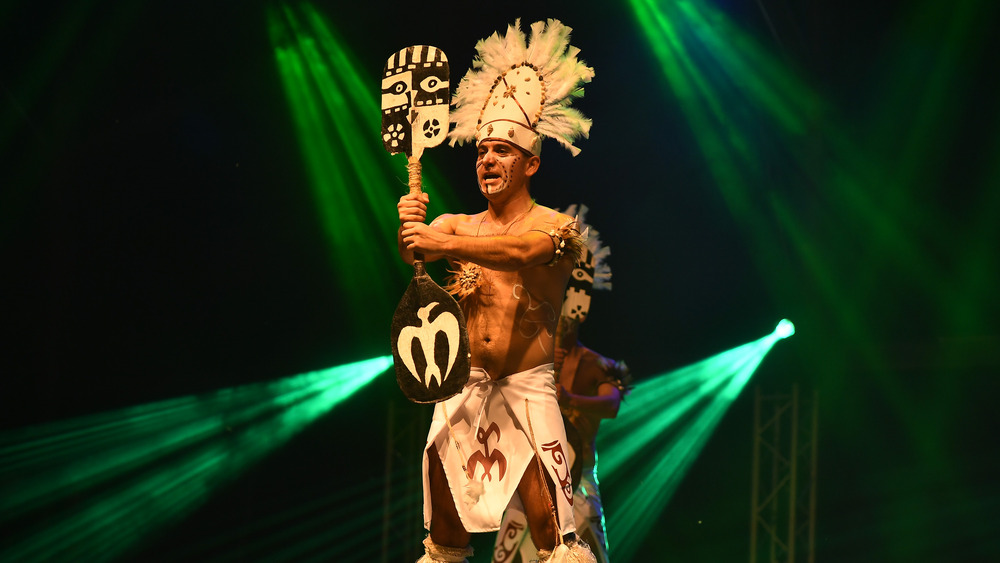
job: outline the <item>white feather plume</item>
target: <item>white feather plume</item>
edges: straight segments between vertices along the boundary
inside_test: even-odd
[[[449,134],[449,145],[462,144],[475,138],[481,111],[494,85],[495,79],[513,66],[528,63],[538,70],[545,83],[545,99],[536,128],[537,134],[557,140],[575,156],[581,150],[572,144],[579,137],[588,137],[592,121],[570,105],[574,99],[583,96],[581,84],[590,82],[594,75],[594,70],[578,59],[579,49],[569,45],[571,29],[554,18],[531,24],[529,41],[521,30],[519,19],[508,27],[505,35],[493,34],[477,43],[472,67],[460,81],[453,100],[455,108],[451,114],[451,121],[455,126]]]

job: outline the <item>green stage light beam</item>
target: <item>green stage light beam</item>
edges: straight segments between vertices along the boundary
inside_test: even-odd
[[[777,341],[790,336],[791,322],[784,319],[773,332],[757,340],[721,353],[697,363],[652,378],[637,384],[622,405],[618,417],[605,422],[598,437],[602,486],[607,491],[626,491],[617,504],[608,507],[608,537],[615,560],[628,561],[632,559],[638,546],[642,544],[691,466],[710,438],[719,422]]]
[[[318,561],[381,561],[385,546],[387,561],[401,561],[404,554],[419,548],[423,533],[413,537],[411,543],[393,541],[383,547],[382,536],[386,512],[380,501],[385,484],[384,475],[376,473],[363,481],[345,482],[331,493],[320,496],[303,493],[289,503],[291,508],[277,512],[271,512],[238,528],[221,522],[218,529],[207,529],[199,541],[158,547],[157,554],[170,561],[212,561],[216,563],[236,563],[250,560],[261,563],[289,561],[303,562]],[[422,502],[419,464],[396,468],[390,478],[396,483],[411,481],[414,486],[400,488],[401,492],[390,499],[388,529],[396,531],[393,537],[400,538],[402,530],[412,530],[414,520],[419,521]]]
[[[78,560],[113,559],[128,552],[146,536],[176,522],[204,503],[215,489],[229,481],[391,367],[391,355],[299,375],[274,382],[256,384],[35,427],[9,431],[0,436],[0,479],[4,490],[0,498],[0,522],[17,529],[16,539],[1,554],[5,560]]]
[[[774,333],[778,338],[783,339],[787,338],[795,334],[795,327],[793,323],[787,319],[782,319],[778,324],[775,329]]]
[[[764,121],[790,138],[807,133],[814,117],[829,111],[824,101],[758,48],[749,36],[727,20],[724,14],[700,2],[659,2],[652,0],[631,0],[638,23],[658,61],[668,87],[687,118],[696,142],[711,165],[710,170],[734,215],[741,220],[757,223],[758,211],[746,178],[763,174],[760,164],[764,161],[758,135]]]
[[[893,173],[858,137],[824,98],[710,3],[695,0],[677,3],[652,0],[631,0],[637,21],[658,59],[666,83],[690,124],[690,129],[729,208],[746,233],[758,270],[777,300],[797,293],[796,287],[806,284],[819,288],[822,299],[816,304],[836,320],[824,329],[863,353],[864,360],[880,372],[887,363],[864,311],[865,304],[877,298],[879,272],[900,268],[943,307],[953,308],[947,288],[951,283],[926,251],[902,202],[882,200],[880,187],[888,184]],[[808,205],[798,213],[790,202],[805,188],[823,211]],[[833,393],[840,381],[838,367],[830,365],[820,367],[816,376],[829,379]],[[909,407],[897,399],[898,385],[882,377],[886,393],[902,413]],[[779,173],[762,166],[777,155],[783,160]],[[801,280],[787,273],[804,264]],[[774,189],[785,185],[788,196]],[[786,247],[792,256],[774,251]],[[812,339],[815,347],[824,339]]]
[[[941,150],[942,140],[955,138],[970,103],[968,92],[977,90],[984,70],[987,75],[992,71],[989,44],[999,8],[996,3],[985,0],[962,0],[946,5],[930,0],[910,4],[900,29],[892,30],[900,39],[889,43],[893,50],[887,59],[896,62],[880,73],[884,83],[872,90],[880,93],[876,111],[872,113],[873,147],[889,153],[893,168],[882,189],[900,206],[912,223],[927,227],[925,237],[947,247],[950,260],[939,268],[950,273],[937,292],[946,330],[954,334],[987,333],[991,331],[993,319],[982,303],[989,300],[1000,277],[995,266],[996,215],[1000,210],[1000,200],[997,196],[997,161],[1000,124],[1000,113],[994,111],[992,122],[977,110],[976,120],[981,130],[993,132],[979,153],[982,157],[964,165],[969,171],[980,165],[983,172],[970,179],[970,184],[986,188],[970,194],[964,185],[962,198],[969,201],[968,209],[979,211],[962,215],[961,223],[942,224],[946,217],[936,205],[918,206],[919,200],[936,195],[925,193],[945,185],[950,193],[955,182],[946,168],[951,152]],[[936,37],[935,49],[926,48],[929,36]],[[911,47],[915,44],[925,45],[919,54]]]
[[[632,0],[638,22],[655,53],[670,91],[676,97],[721,194],[744,230],[759,270],[779,304],[805,287],[815,288],[817,313],[834,321],[816,329],[829,333],[804,341],[803,358],[821,355],[833,340],[850,352],[816,365],[813,375],[833,402],[852,393],[844,371],[861,369],[870,374],[893,418],[906,428],[903,447],[912,447],[925,471],[956,476],[958,469],[944,430],[963,408],[952,377],[938,377],[929,382],[938,405],[931,413],[909,379],[900,377],[886,346],[899,338],[891,320],[920,310],[918,321],[940,334],[964,335],[989,333],[992,321],[987,303],[1000,276],[995,256],[997,201],[989,141],[981,152],[961,154],[949,144],[962,123],[976,121],[982,130],[997,132],[996,113],[981,113],[979,98],[967,96],[989,72],[990,15],[997,13],[997,4],[981,0],[960,0],[953,5],[924,0],[903,7],[885,29],[891,51],[871,53],[869,73],[883,78],[872,87],[871,112],[859,116],[859,107],[837,108],[787,64],[771,65],[777,58],[739,29],[721,11],[704,1],[675,2]],[[802,93],[809,104],[787,106],[795,121],[773,109],[771,90]],[[834,431],[848,437],[880,421],[862,415],[842,418]],[[959,214],[949,213],[955,188],[963,194]],[[927,360],[947,365],[960,348]],[[930,526],[899,537],[930,538]],[[777,69],[790,86],[780,87],[771,70]],[[804,123],[804,134],[793,125]]]
[[[885,30],[896,39],[886,43],[891,51],[886,57],[888,63],[879,75],[883,82],[871,89],[879,95],[871,121],[873,147],[891,150],[893,166],[885,190],[899,203],[913,204],[910,193],[928,175],[938,176],[947,152],[941,150],[941,140],[956,137],[966,103],[968,91],[977,88],[980,75],[974,67],[980,59],[991,60],[986,42],[993,36],[997,4],[988,0],[958,0],[944,4],[935,0],[905,3],[901,29]],[[934,220],[935,211],[931,207],[918,221]],[[933,50],[928,43],[928,34],[933,34],[936,39]],[[903,210],[908,213],[922,212],[916,205]],[[915,44],[923,45],[920,49],[913,49]],[[986,70],[994,69],[990,63]]]
[[[372,318],[371,303],[395,303],[399,289],[387,272],[395,272],[397,282],[408,278],[413,271],[396,256],[398,218],[395,212],[397,199],[407,191],[405,159],[392,157],[385,151],[381,139],[380,87],[375,72],[368,73],[355,61],[349,48],[320,13],[307,3],[282,4],[268,8],[267,24],[276,64],[285,92],[321,223],[331,250],[331,261],[337,264],[350,264],[350,268],[338,267],[338,278],[349,299],[345,300],[357,320]],[[431,160],[426,159],[424,189],[430,196],[432,217],[438,209],[455,208],[453,195],[436,189],[439,176]]]
[[[788,258],[774,249],[787,248],[788,229],[772,218],[774,207],[785,203],[771,188],[774,182],[764,164],[768,161],[768,149],[773,147],[802,152],[808,145],[807,136],[821,117],[831,112],[827,104],[758,46],[722,13],[701,2],[661,2],[654,0],[631,0],[637,23],[655,56],[666,86],[687,119],[692,138],[701,151],[708,170],[731,213],[744,231],[760,275],[770,281],[768,288],[777,296],[792,294],[793,277],[777,274],[788,270]],[[830,290],[827,300],[846,305],[833,308],[844,330],[852,334],[865,328],[852,313],[850,296],[843,292],[822,253],[796,258],[816,267],[807,271],[821,287]],[[807,154],[788,160],[789,175],[806,174],[795,165],[808,161]],[[793,239],[793,250],[816,245]],[[800,184],[813,184],[813,179],[796,180]],[[770,186],[764,193],[756,185]]]
[[[922,190],[938,183],[926,180],[942,163],[938,139],[959,121],[954,114],[961,109],[967,83],[976,76],[973,65],[989,33],[987,13],[998,8],[985,0],[964,0],[945,8],[931,0],[919,2],[903,20],[901,46],[925,42],[929,32],[940,38],[942,48],[917,65],[912,49],[894,53],[884,65],[887,85],[872,91],[889,93],[880,102],[874,118],[854,128],[806,81],[709,2],[694,0],[679,3],[650,0],[631,0],[637,21],[650,43],[669,86],[691,124],[692,131],[733,214],[744,222],[752,243],[761,250],[777,248],[785,231],[776,229],[765,215],[779,215],[786,203],[768,188],[767,198],[760,198],[760,187],[783,183],[817,188],[816,198],[824,203],[826,211],[798,236],[813,236],[821,228],[844,234],[841,224],[853,224],[858,244],[826,245],[804,244],[822,252],[810,261],[835,262],[809,272],[816,278],[836,271],[842,284],[843,264],[867,263],[875,270],[891,265],[903,267],[946,313],[967,302],[981,302],[982,294],[956,290],[954,280],[926,251],[929,242],[967,247],[957,234],[966,230],[950,223],[932,206],[922,205]],[[860,276],[850,294],[838,290],[828,296],[841,316],[842,330],[861,344],[872,339],[848,310],[859,294],[866,298],[880,276]],[[755,252],[763,276],[783,271],[772,252]],[[783,160],[780,178],[759,164],[768,161],[768,142]],[[785,280],[779,273],[771,279],[777,294]],[[823,287],[836,287],[819,279]]]
[[[924,263],[922,247],[915,243],[905,221],[893,210],[900,204],[877,201],[870,186],[883,185],[891,175],[856,142],[850,141],[850,132],[839,124],[834,109],[813,89],[709,3],[694,1],[680,3],[632,0],[637,19],[657,55],[668,83],[691,124],[691,129],[733,214],[743,222],[758,249],[775,249],[780,232],[773,229],[766,216],[770,211],[767,198],[760,198],[755,185],[773,185],[775,181],[760,164],[768,161],[769,142],[782,152],[788,183],[819,185],[831,205],[865,227],[866,237],[874,238],[883,247],[891,247],[893,259],[906,266],[920,279],[937,280],[937,271]],[[829,170],[817,170],[811,137],[821,133],[832,155],[824,157]],[[780,271],[771,264],[759,264],[762,273]],[[773,252],[755,252],[762,259],[769,259]],[[856,260],[856,248],[851,246],[850,259]]]

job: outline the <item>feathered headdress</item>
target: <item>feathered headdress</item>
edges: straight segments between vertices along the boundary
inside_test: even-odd
[[[554,19],[532,23],[530,41],[526,41],[518,18],[502,38],[496,33],[477,43],[473,66],[459,83],[454,98],[451,120],[456,126],[449,134],[450,145],[475,139],[477,145],[486,139],[507,141],[535,155],[540,154],[542,136],[555,139],[575,155],[581,151],[572,144],[579,136],[588,137],[592,121],[570,106],[572,100],[583,95],[582,83],[590,82],[595,70],[576,58],[580,49],[569,45],[570,28]]]

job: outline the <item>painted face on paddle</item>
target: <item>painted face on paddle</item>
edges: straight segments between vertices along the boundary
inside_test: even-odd
[[[439,145],[447,135],[449,112],[449,69],[446,56],[441,50],[431,46],[415,45],[400,50],[389,58],[384,69],[381,88],[382,130],[383,143],[390,154],[403,153],[419,157],[424,149]]]
[[[511,144],[504,141],[484,140],[478,145],[476,166],[479,188],[484,197],[498,194],[513,186],[527,183],[529,178],[537,168],[538,157],[528,154]]]

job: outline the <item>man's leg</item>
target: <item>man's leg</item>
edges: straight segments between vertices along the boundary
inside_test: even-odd
[[[555,486],[547,472],[541,472],[536,457],[526,470],[518,487],[518,491],[527,516],[532,539],[538,549],[538,561],[546,561],[555,556],[556,546],[559,532],[557,508],[553,505],[555,497]],[[595,557],[585,542],[580,541],[576,533],[572,532],[562,537],[560,561],[569,561],[587,563],[597,563]],[[544,478],[539,474],[544,473]]]
[[[556,523],[556,510],[553,504],[555,496],[555,487],[547,472],[544,473],[544,482],[541,474],[536,455],[525,471],[519,484],[517,490],[525,510],[532,540],[538,549],[551,550],[555,548],[557,541],[558,527]]]
[[[431,494],[432,515],[431,520],[430,536],[433,542],[441,546],[456,547],[464,548],[470,544],[471,535],[465,530],[460,518],[435,444],[431,444],[428,449],[429,479]]]

